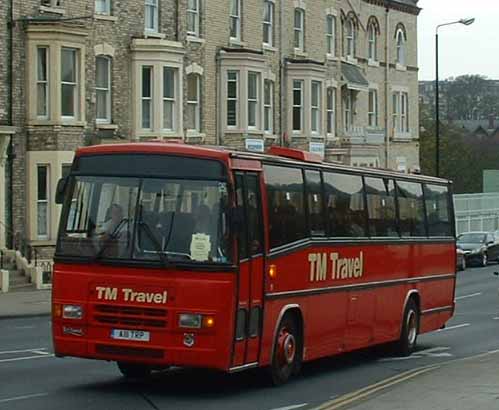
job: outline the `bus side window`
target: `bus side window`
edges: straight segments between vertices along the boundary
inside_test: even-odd
[[[401,236],[418,237],[427,236],[426,230],[423,195],[423,189],[420,183],[401,181],[397,181],[397,192],[399,215],[399,227]]]
[[[398,236],[396,221],[395,194],[394,181],[390,179],[367,177],[365,180],[365,185],[369,219],[369,230],[370,236],[389,237]]]
[[[302,170],[298,168],[265,165],[264,168],[267,191],[270,232],[270,246],[273,248],[283,245],[288,244],[307,237],[305,218],[305,213]]]
[[[452,236],[453,234],[450,219],[451,212],[450,209],[450,203],[448,187],[444,186],[425,184],[424,187],[424,192],[429,236]]]
[[[307,205],[310,236],[324,236],[326,231],[325,228],[323,206],[323,198],[321,176],[319,171],[306,170],[305,175],[306,187]]]
[[[328,235],[334,237],[346,238],[351,237],[362,237],[366,236],[366,219],[364,201],[363,185],[361,176],[346,174],[325,172],[323,175],[324,181],[324,187],[326,198],[326,211]]]

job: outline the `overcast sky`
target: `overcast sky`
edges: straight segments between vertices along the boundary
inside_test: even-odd
[[[440,79],[466,74],[481,74],[493,79],[499,79],[499,0],[420,0],[418,4],[422,9],[418,19],[418,54],[420,71],[419,80],[435,80],[435,29],[437,25],[458,20],[462,18],[475,17],[476,21],[472,26],[453,25],[439,29],[439,71]]]

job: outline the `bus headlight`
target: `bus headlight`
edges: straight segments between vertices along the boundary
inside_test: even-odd
[[[77,320],[82,319],[83,315],[83,310],[82,306],[78,305],[63,305],[63,315],[62,315],[64,319],[75,319]]]
[[[198,314],[189,314],[185,313],[179,315],[179,327],[184,328],[201,328],[202,322],[202,315]]]

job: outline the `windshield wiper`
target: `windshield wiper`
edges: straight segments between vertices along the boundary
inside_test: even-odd
[[[111,234],[109,234],[109,238],[105,241],[93,259],[94,262],[102,258],[103,255],[105,251],[116,237],[119,233],[123,225],[128,222],[128,218],[123,218],[118,224]]]
[[[139,229],[144,227],[144,230],[154,246],[159,257],[160,258],[163,265],[167,267],[171,265],[171,264],[168,258],[164,252],[161,248],[161,245],[149,226],[148,224],[141,220],[138,223]]]

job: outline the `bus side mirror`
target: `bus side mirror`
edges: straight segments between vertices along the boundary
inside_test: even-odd
[[[55,200],[56,204],[62,204],[64,201],[64,197],[68,178],[66,177],[63,178],[59,179],[56,190]]]

